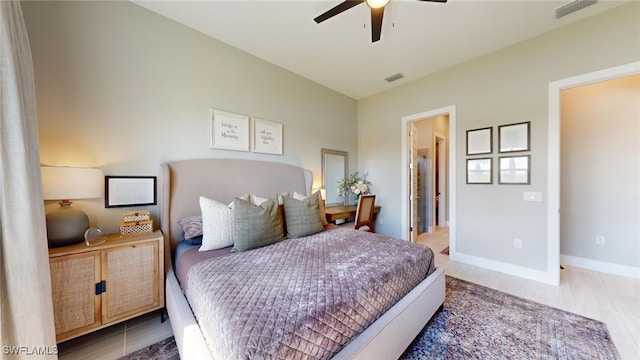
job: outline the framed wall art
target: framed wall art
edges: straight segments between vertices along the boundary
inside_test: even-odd
[[[253,118],[253,151],[259,153],[274,154],[283,155],[283,124],[279,123],[256,118]]]
[[[488,154],[492,153],[492,127],[488,127],[479,129],[467,130],[466,135],[467,155],[471,155]]]
[[[157,204],[157,176],[105,176],[105,208],[118,207],[153,205]]]
[[[509,156],[499,157],[499,171],[498,184],[530,184],[530,155],[525,155],[521,156]]]
[[[507,152],[530,151],[530,122],[518,123],[498,126],[499,148],[499,152],[503,153]]]
[[[467,159],[467,164],[466,184],[492,184],[492,158],[479,158],[477,159]]]
[[[249,117],[244,115],[213,109],[211,109],[211,148],[228,150],[243,151],[249,151],[250,144]]]

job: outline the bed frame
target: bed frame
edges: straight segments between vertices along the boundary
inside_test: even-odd
[[[172,258],[177,243],[181,238],[181,228],[176,222],[185,217],[200,214],[199,196],[204,196],[226,203],[233,201],[234,197],[248,193],[266,197],[279,193],[296,191],[307,195],[311,193],[312,177],[311,171],[285,164],[248,160],[222,159],[194,159],[161,164],[161,229],[165,237],[166,306],[181,359],[218,359],[218,354],[211,354],[173,271]],[[394,359],[400,356],[444,302],[445,292],[445,278],[443,269],[437,269],[337,354],[333,359],[370,359],[375,358]]]

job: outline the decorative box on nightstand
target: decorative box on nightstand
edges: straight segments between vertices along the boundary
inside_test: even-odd
[[[49,256],[56,334],[56,341],[61,342],[164,307],[164,289],[163,234],[158,230],[152,233],[122,236],[115,234],[110,235],[106,242],[93,246],[88,246],[84,243],[70,246],[50,249]]]

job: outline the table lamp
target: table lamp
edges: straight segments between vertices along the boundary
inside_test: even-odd
[[[42,166],[41,173],[44,200],[60,200],[58,208],[46,214],[47,235],[49,247],[57,247],[69,245],[84,241],[84,233],[89,227],[89,220],[87,214],[75,207],[71,206],[71,199],[79,199],[98,198],[102,196],[103,173],[100,169],[68,167],[56,167]]]

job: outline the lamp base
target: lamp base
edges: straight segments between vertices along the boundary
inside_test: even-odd
[[[65,201],[59,203],[60,207],[50,212],[46,216],[46,221],[48,244],[50,248],[71,245],[84,241],[84,233],[89,227],[89,220],[87,215],[82,211],[76,208],[71,208],[71,202]]]

